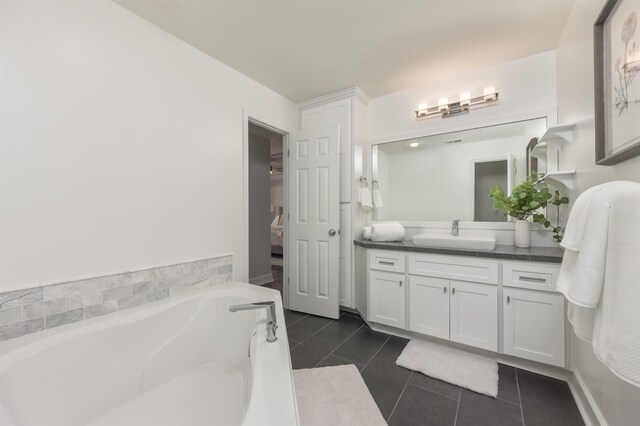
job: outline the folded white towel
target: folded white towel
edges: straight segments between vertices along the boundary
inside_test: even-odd
[[[565,254],[557,287],[571,301],[568,317],[579,337],[591,342],[596,357],[619,377],[640,387],[640,303],[640,262],[637,257],[640,244],[640,183],[628,182],[609,182],[584,193],[589,200],[576,200],[576,206],[581,209],[588,205],[586,214],[578,211],[570,216],[567,228],[568,237]]]
[[[384,242],[385,241],[402,241],[405,236],[405,232],[404,228],[401,224],[397,223],[379,223],[371,225],[371,240],[374,241]]]
[[[271,226],[275,226],[279,224],[278,223],[280,219],[280,215],[276,215],[271,223]]]
[[[359,202],[363,209],[368,210],[372,209],[373,207],[371,193],[368,187],[362,187],[358,189],[358,194],[357,201]]]
[[[370,240],[371,238],[372,227],[370,226],[365,226],[363,229],[363,236],[365,239]]]
[[[372,197],[373,207],[377,209],[378,209],[384,206],[381,195],[380,191],[378,188],[374,188],[372,192]]]

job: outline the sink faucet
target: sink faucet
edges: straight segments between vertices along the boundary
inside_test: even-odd
[[[459,234],[459,219],[455,219],[457,220],[453,220],[452,227],[452,235],[454,236],[458,236]]]
[[[275,302],[273,301],[267,301],[263,302],[260,302],[230,306],[229,311],[234,312],[248,310],[267,309],[267,342],[275,342],[277,339],[276,333],[276,329],[278,328],[276,319]]]

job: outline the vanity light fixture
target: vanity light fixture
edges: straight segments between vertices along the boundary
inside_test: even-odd
[[[460,94],[459,101],[450,103],[448,102],[448,98],[440,98],[437,106],[431,107],[429,108],[427,103],[422,103],[418,105],[418,108],[415,112],[416,118],[420,118],[438,115],[440,115],[445,118],[462,113],[468,113],[471,107],[485,104],[497,101],[499,94],[492,85],[484,88],[482,96],[472,97],[469,91]]]
[[[408,145],[412,148],[415,148],[419,146],[419,143],[417,142],[412,142]]]

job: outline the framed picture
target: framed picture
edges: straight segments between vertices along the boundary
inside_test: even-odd
[[[640,30],[639,26],[640,12],[640,2],[636,0],[608,0],[594,26],[595,104],[596,163],[600,165],[612,165],[640,155]]]

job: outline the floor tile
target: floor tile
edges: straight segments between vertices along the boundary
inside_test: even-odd
[[[289,349],[290,351],[294,348],[300,344],[300,342],[295,341],[289,338],[288,340],[289,344]]]
[[[566,382],[518,369],[517,375],[525,424],[529,426],[560,426],[585,425]]]
[[[294,324],[299,321],[308,316],[308,314],[294,311],[288,309],[284,309],[285,323],[287,327]]]
[[[311,337],[291,350],[291,360],[293,369],[313,368],[336,348],[338,344],[336,344],[312,337]]]
[[[334,320],[310,315],[287,327],[288,336],[292,339],[296,341],[302,342]]]
[[[520,401],[516,379],[516,368],[502,364],[499,364],[499,383],[498,398],[519,405]]]
[[[362,376],[370,392],[378,406],[383,416],[388,419],[402,392],[409,379],[411,372],[392,363],[377,359],[373,359],[362,372]]]
[[[464,389],[462,389],[457,416],[456,426],[477,426],[481,425],[502,426],[523,426],[520,406],[498,399]]]
[[[427,425],[440,426],[453,426],[455,421],[456,411],[458,403],[453,400],[426,390],[416,387],[412,385],[408,385],[404,391],[389,421],[389,426],[410,426],[414,425],[419,426]]]
[[[334,321],[313,336],[319,338],[336,343],[342,343],[365,324],[360,318],[345,315],[340,317],[339,321]]]
[[[414,385],[450,398],[457,401],[459,398],[461,388],[457,386],[431,377],[430,377],[418,372],[414,372],[409,382]]]
[[[357,332],[348,339],[335,351],[335,355],[339,356],[360,364],[366,365],[380,349],[386,341],[389,336],[385,334],[371,330],[367,325],[360,328]]]
[[[330,366],[347,365],[352,364],[356,366],[361,373],[365,366],[357,364],[350,361],[336,356],[332,354],[330,354],[315,367],[325,367]]]
[[[377,358],[383,359],[390,362],[395,363],[398,357],[402,352],[409,341],[409,339],[407,339],[395,336],[391,336],[376,355]]]

